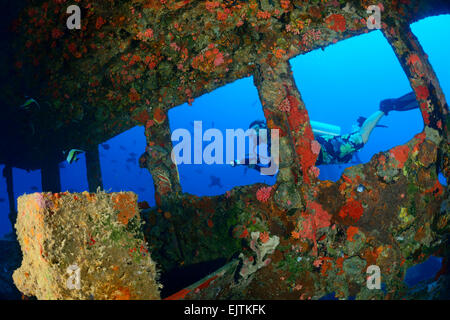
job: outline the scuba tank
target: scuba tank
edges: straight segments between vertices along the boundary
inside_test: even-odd
[[[314,135],[320,136],[325,135],[337,136],[341,134],[341,128],[338,126],[333,125],[325,123],[314,121],[310,121]]]
[[[312,127],[313,133],[318,136],[326,135],[337,136],[341,134],[341,128],[338,126],[320,122],[316,121],[310,121],[310,123]],[[267,129],[266,123],[264,121],[258,120],[254,121],[250,124],[249,128],[256,130],[257,134],[260,129]]]

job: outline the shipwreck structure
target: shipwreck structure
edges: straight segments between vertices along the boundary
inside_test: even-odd
[[[338,0],[227,0],[207,1],[175,0],[77,1],[82,11],[81,29],[67,30],[67,1],[31,1],[10,5],[11,27],[2,37],[1,132],[0,159],[11,191],[13,183],[10,168],[41,169],[43,191],[60,192],[58,162],[63,161],[62,151],[77,148],[88,150],[87,163],[90,192],[101,186],[97,145],[136,125],[145,126],[147,145],[138,163],[151,172],[155,186],[157,207],[140,211],[146,222],[144,232],[153,259],[161,271],[168,272],[176,268],[221,259],[228,264],[206,279],[179,292],[171,298],[317,299],[332,292],[338,297],[393,299],[412,297],[403,281],[406,270],[433,255],[442,256],[447,262],[449,229],[448,190],[438,182],[438,172],[449,179],[448,106],[438,80],[420,44],[409,28],[411,23],[425,17],[450,12],[450,4],[444,1],[398,0],[392,1]],[[423,116],[424,128],[408,143],[377,154],[368,163],[348,168],[338,182],[318,181],[314,165],[318,154],[305,105],[293,79],[288,59],[370,31],[367,26],[369,5],[377,5],[382,15],[381,30],[392,47],[416,95]],[[223,196],[199,197],[182,193],[176,166],[170,160],[171,144],[167,113],[169,109],[233,81],[252,74],[269,128],[280,129],[280,168],[275,186],[254,185],[235,188]],[[384,290],[369,290],[366,285],[366,271],[369,265],[379,265]],[[448,275],[444,267],[436,288],[445,288]],[[19,107],[30,97],[39,103],[27,108]],[[438,294],[417,290],[414,296]],[[359,184],[364,186],[364,192],[356,191]]]

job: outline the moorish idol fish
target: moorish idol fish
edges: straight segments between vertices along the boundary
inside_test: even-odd
[[[83,150],[77,149],[71,149],[68,153],[68,154],[66,159],[69,164],[71,164],[79,160],[80,159],[76,156],[79,154],[84,152]]]
[[[30,105],[35,104],[40,108],[40,106],[38,102],[34,99],[33,98],[29,98],[29,99],[25,101],[26,102],[19,107],[24,108],[28,108]]]

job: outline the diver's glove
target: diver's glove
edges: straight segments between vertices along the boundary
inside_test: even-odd
[[[238,160],[232,160],[230,163],[231,166],[233,167],[240,164],[240,161]]]

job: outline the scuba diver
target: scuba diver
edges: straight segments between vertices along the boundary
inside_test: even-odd
[[[405,111],[419,108],[414,92],[411,92],[395,99],[385,99],[380,102],[380,110],[375,112],[369,118],[359,117],[358,122],[359,126],[349,134],[341,135],[332,130],[327,132],[320,127],[322,124],[312,121],[311,122],[315,139],[321,146],[316,165],[327,164],[339,164],[348,163],[356,152],[360,150],[367,142],[371,133],[375,127],[387,127],[378,124],[382,117],[392,111]],[[255,133],[253,137],[254,148],[253,149],[255,156],[250,157],[248,156],[241,160],[232,161],[230,165],[234,166],[239,165],[243,165],[261,172],[261,170],[269,168],[271,164],[271,142],[270,131],[264,121],[257,120],[250,124],[249,129],[253,129]],[[267,150],[266,155],[262,155],[255,150],[259,145],[260,151],[262,145],[267,145]],[[260,134],[260,130],[265,130],[266,134]],[[334,126],[324,125],[326,127],[333,128]]]

